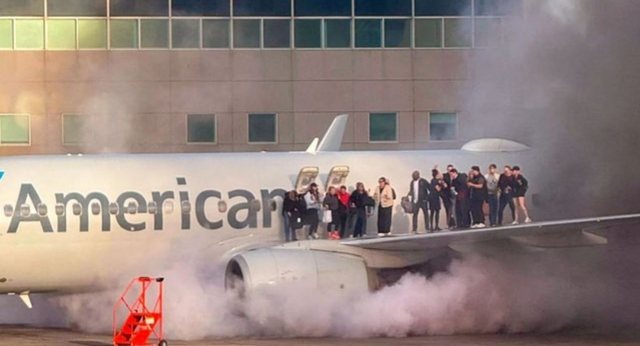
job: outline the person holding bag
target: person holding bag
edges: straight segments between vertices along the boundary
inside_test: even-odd
[[[318,239],[319,237],[317,233],[317,230],[319,222],[319,210],[321,209],[320,196],[318,189],[317,183],[312,183],[303,198],[306,206],[305,220],[305,224],[309,225],[308,239]]]
[[[338,211],[340,202],[336,193],[336,189],[333,186],[329,188],[328,192],[323,201],[323,217],[322,221],[327,224],[327,230],[330,239],[339,239],[338,232],[338,228],[340,221],[340,216],[338,215]]]

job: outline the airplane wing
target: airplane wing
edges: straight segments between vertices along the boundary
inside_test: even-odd
[[[607,244],[607,239],[596,232],[619,226],[633,224],[640,224],[640,213],[614,216],[554,221],[478,229],[463,230],[414,235],[405,235],[371,238],[343,240],[341,244],[365,249],[391,251],[417,251],[429,249],[449,247],[499,240],[511,240],[526,246],[545,248],[555,248],[589,246]]]

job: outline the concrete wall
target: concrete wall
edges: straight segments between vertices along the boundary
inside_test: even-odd
[[[0,154],[27,154],[82,152],[188,152],[211,151],[299,150],[305,148],[313,137],[321,136],[334,116],[340,113],[351,113],[343,149],[389,149],[456,148],[467,140],[465,97],[472,87],[469,61],[475,51],[465,50],[231,50],[209,51],[88,51],[0,52],[0,113],[31,113],[31,146],[0,146]],[[247,144],[247,115],[251,112],[273,112],[278,114],[278,144]],[[216,113],[218,144],[186,144],[186,117],[187,113]],[[399,136],[397,143],[368,143],[368,112],[398,112]],[[428,115],[429,111],[458,111],[458,140],[454,142],[429,142]],[[90,125],[87,129],[87,146],[63,146],[61,116],[64,112],[89,115]]]

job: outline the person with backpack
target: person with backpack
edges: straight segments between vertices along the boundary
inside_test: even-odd
[[[386,236],[391,232],[392,210],[396,196],[395,191],[391,186],[386,178],[381,177],[378,182],[379,184],[374,193],[373,199],[374,199],[378,208],[378,236]]]
[[[303,195],[304,204],[306,208],[304,224],[309,225],[308,239],[319,239],[317,232],[319,221],[319,212],[321,208],[321,200],[317,184],[315,183],[311,183],[307,192]]]

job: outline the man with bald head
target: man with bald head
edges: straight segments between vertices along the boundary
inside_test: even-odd
[[[412,180],[410,183],[409,194],[408,196],[411,201],[413,206],[412,225],[412,233],[417,233],[418,221],[418,215],[421,210],[423,212],[425,227],[425,232],[429,232],[428,199],[430,193],[429,182],[425,179],[420,177],[420,173],[417,170],[412,173]]]

